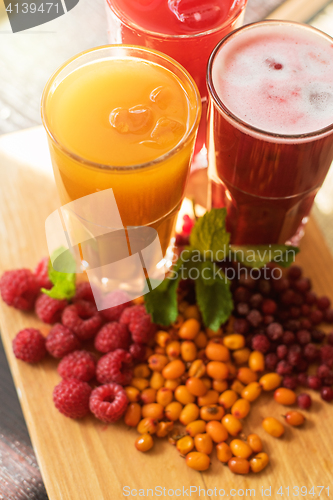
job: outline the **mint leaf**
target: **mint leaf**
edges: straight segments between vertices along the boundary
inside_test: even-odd
[[[300,251],[297,247],[285,245],[279,245],[271,244],[269,245],[257,245],[253,246],[249,245],[230,245],[230,249],[235,259],[246,266],[253,268],[260,268],[266,265],[270,262],[275,262],[283,267],[289,267],[294,262],[296,254]]]
[[[200,275],[195,281],[196,298],[199,309],[200,309],[205,326],[215,331],[228,319],[234,307],[231,293],[229,283],[221,269],[214,263],[210,262],[203,262],[198,266],[200,270]],[[205,279],[205,276],[210,276],[212,279]]]
[[[213,261],[222,261],[228,253],[229,247],[230,234],[226,231],[226,227],[225,223],[227,212],[225,208],[214,209],[207,213],[197,221],[192,230],[190,237],[190,244],[192,249],[199,251],[204,258]]]
[[[63,247],[60,247],[53,253],[48,266],[48,275],[51,281],[54,286],[49,290],[42,288],[41,291],[52,298],[60,300],[64,299],[69,300],[75,295],[76,289],[76,273],[75,275],[76,264],[75,260],[71,252]],[[58,269],[62,269],[62,271],[57,271],[52,265],[52,260]]]

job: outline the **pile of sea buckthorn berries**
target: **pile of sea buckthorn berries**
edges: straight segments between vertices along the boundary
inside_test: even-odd
[[[318,327],[320,322],[333,323],[333,314],[328,297],[318,298],[311,289],[311,281],[302,276],[302,269],[293,265],[283,277],[273,279],[273,266],[267,266],[255,280],[235,263],[230,263],[237,272],[231,286],[235,306],[232,317],[217,332],[204,327],[196,301],[194,284],[190,280],[181,282],[178,291],[178,319],[168,328],[152,324],[143,304],[143,298],[97,312],[89,283],[78,284],[75,297],[70,301],[53,299],[40,293],[40,287],[50,288],[47,275],[47,259],[43,259],[33,273],[27,270],[7,271],[0,280],[0,290],[3,300],[9,305],[24,310],[35,308],[37,316],[45,323],[53,325],[46,336],[36,329],[24,329],[12,341],[16,358],[29,362],[39,362],[47,353],[60,360],[57,371],[63,380],[54,388],[53,401],[58,410],[69,418],[82,418],[90,412],[100,421],[111,423],[123,417],[126,425],[136,428],[139,434],[134,446],[144,453],[153,447],[154,439],[166,437],[186,459],[186,464],[195,470],[204,471],[210,466],[210,456],[215,446],[217,459],[238,474],[261,471],[267,466],[269,459],[257,434],[243,435],[243,421],[250,412],[251,405],[262,393],[272,391],[278,404],[306,409],[311,407],[311,396],[305,392],[295,395],[297,385],[319,390],[324,401],[333,401],[333,332],[326,334]],[[286,424],[296,427],[305,423],[305,416],[295,408],[284,414],[284,422],[269,415],[262,422],[262,428],[273,437],[283,437]]]

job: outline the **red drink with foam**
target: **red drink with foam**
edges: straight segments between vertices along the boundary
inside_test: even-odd
[[[241,25],[247,0],[107,0],[108,33],[110,43],[120,43],[143,46],[163,52],[176,60],[189,71],[197,84],[202,100],[203,108],[202,119],[197,138],[195,154],[199,152],[205,142],[206,126],[206,105],[207,98],[206,77],[206,68],[210,54],[217,43],[230,32]]]
[[[228,36],[216,47],[209,61],[208,82],[210,93],[208,150],[211,205],[215,207],[227,206],[228,212],[228,227],[234,244],[259,244],[292,242],[297,244],[317,192],[324,180],[333,159],[333,39],[319,31],[305,25],[278,21],[265,21],[246,26]]]

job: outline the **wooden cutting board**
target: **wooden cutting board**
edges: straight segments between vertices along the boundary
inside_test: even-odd
[[[199,496],[199,486],[205,490],[206,497],[217,498],[219,489],[225,490],[225,497],[251,496],[245,489],[255,490],[255,496],[262,498],[262,490],[271,487],[271,499],[284,499],[287,495],[287,487],[291,487],[289,497],[294,497],[298,487],[314,488],[315,495],[307,494],[305,498],[317,498],[320,490],[317,486],[330,487],[330,496],[333,496],[333,432],[333,405],[321,402],[317,394],[312,393],[314,403],[311,411],[306,412],[307,422],[303,429],[288,428],[282,440],[265,435],[261,427],[261,419],[270,415],[281,419],[286,409],[273,401],[271,395],[264,395],[254,404],[251,413],[244,426],[245,432],[257,432],[263,438],[264,450],[268,452],[271,462],[268,468],[259,475],[235,476],[213,456],[212,465],[208,472],[199,473],[189,469],[174,447],[164,440],[157,440],[153,449],[145,455],[135,450],[136,430],[128,428],[122,423],[107,426],[90,417],[78,422],[64,417],[52,406],[52,389],[60,380],[56,370],[56,361],[48,359],[33,367],[16,359],[12,352],[11,342],[17,332],[24,327],[39,327],[46,334],[49,329],[30,314],[25,314],[8,307],[1,300],[0,307],[1,333],[14,380],[41,471],[50,500],[117,500],[125,497],[128,491],[125,486],[136,489],[137,496],[172,498],[172,494],[197,499],[204,497],[203,490]],[[0,273],[7,269],[26,267],[33,268],[39,259],[46,254],[44,227],[45,218],[57,207],[56,189],[50,171],[49,160],[36,153],[46,150],[45,138],[40,131],[30,136],[26,133],[24,143],[20,142],[21,150],[15,149],[15,139],[6,144],[6,153],[0,152],[0,228],[1,248]],[[297,259],[313,282],[315,292],[333,297],[333,259],[315,223],[310,220],[301,247],[301,254]],[[321,498],[328,498],[327,489],[321,491]],[[17,153],[15,159],[7,152],[11,149]],[[134,491],[128,498],[136,496]],[[158,486],[165,489],[153,489]]]

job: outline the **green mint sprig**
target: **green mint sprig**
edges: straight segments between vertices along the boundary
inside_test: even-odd
[[[59,247],[52,255],[48,265],[48,275],[53,287],[49,290],[42,288],[41,291],[52,298],[61,300],[63,299],[70,300],[75,295],[76,289],[76,273],[75,275],[76,265],[75,260],[70,251],[63,247]],[[52,265],[52,262],[57,263],[57,267],[62,269],[62,272],[55,270]]]
[[[221,209],[213,209],[197,220],[192,230],[190,238],[190,244],[181,254],[170,273],[159,286],[145,296],[145,305],[154,322],[162,325],[168,326],[176,320],[178,314],[177,289],[181,279],[190,279],[194,280],[197,303],[205,326],[215,331],[230,317],[234,307],[229,280],[218,264],[228,259],[234,259],[251,268],[262,268],[270,262],[275,262],[283,267],[289,267],[300,250],[296,247],[285,245],[230,245],[230,235],[226,230],[226,208]]]

